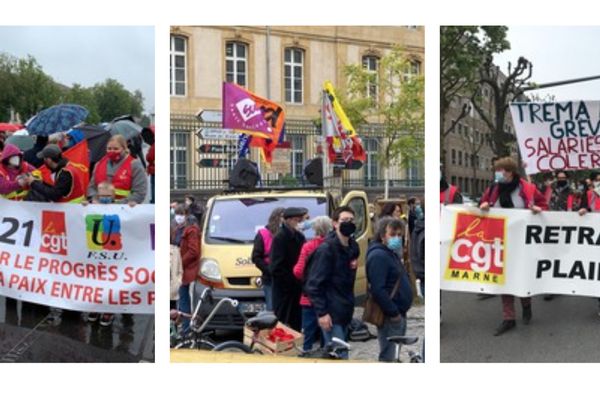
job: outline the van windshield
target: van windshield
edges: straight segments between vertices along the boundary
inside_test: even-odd
[[[318,197],[266,197],[260,198],[254,197],[226,200],[215,200],[206,227],[205,239],[206,243],[215,244],[232,243],[230,244],[252,243],[258,230],[266,225],[272,210],[278,207],[303,207],[308,209],[310,219],[327,214],[327,201],[325,196]],[[314,237],[314,231],[311,229],[303,232],[307,239]]]

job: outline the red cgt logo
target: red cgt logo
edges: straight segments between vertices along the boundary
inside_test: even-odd
[[[445,279],[487,283],[504,284],[505,278],[504,261],[505,263],[506,223],[505,217],[488,217],[462,213],[457,213],[454,233],[449,256],[448,265],[445,272]]]
[[[48,253],[58,255],[67,255],[67,236],[64,212],[46,211],[42,211],[42,226],[40,252]]]

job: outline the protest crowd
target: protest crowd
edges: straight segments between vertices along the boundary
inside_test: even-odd
[[[536,176],[526,175],[521,171],[527,167],[525,162],[521,165],[512,157],[497,158],[493,160],[494,174],[490,184],[481,196],[478,202],[478,208],[484,212],[488,212],[494,208],[527,209],[534,214],[544,213],[549,211],[569,214],[576,225],[578,218],[589,213],[600,212],[600,171],[568,171],[557,169]],[[515,295],[500,295],[502,308],[502,321],[493,335],[499,336],[516,327]],[[442,206],[453,204],[462,204],[463,200],[459,188],[448,183],[442,173],[440,184],[440,202]],[[532,297],[520,297],[523,324],[530,324],[533,317]],[[547,301],[551,301],[558,295],[553,293],[547,293],[542,296]],[[597,309],[600,317],[600,298]],[[544,179],[537,183],[533,178]],[[486,297],[491,295],[479,294]]]
[[[308,353],[315,348],[324,347],[335,337],[345,341],[352,340],[352,330],[364,323],[353,318],[356,303],[354,288],[360,253],[354,234],[356,230],[354,210],[348,206],[341,206],[334,210],[331,217],[309,215],[307,209],[301,207],[273,208],[264,226],[256,230],[250,258],[261,274],[262,289],[267,311],[275,314],[280,322],[303,334],[303,350]],[[404,260],[410,258],[412,269],[420,283],[419,289],[424,297],[424,204],[422,199],[413,197],[408,200],[409,211],[403,216],[400,203],[386,203],[378,216],[370,215],[376,223],[366,256],[366,269],[368,285],[368,302],[379,309],[383,320],[377,324],[379,345],[379,361],[388,362],[396,361],[396,345],[388,341],[388,336],[405,336],[407,327],[407,313],[413,303],[413,293]],[[192,195],[187,195],[184,203],[171,203],[171,308],[187,313],[191,313],[190,284],[197,279],[201,254],[201,226],[205,212]],[[304,233],[311,228],[315,236],[307,240]],[[181,322],[184,330],[189,329],[189,320]],[[348,358],[347,351],[341,358]]]
[[[135,123],[132,117],[125,116],[103,125],[88,125],[83,122],[89,112],[81,106],[61,104],[42,111],[28,122],[25,126],[0,124],[0,197],[12,201],[79,204],[84,207],[90,204],[126,204],[130,206],[154,201],[154,127],[143,128]],[[113,314],[88,313],[86,319],[91,323],[98,321],[101,326],[110,326],[114,318]],[[59,321],[62,310],[51,309],[53,317]]]

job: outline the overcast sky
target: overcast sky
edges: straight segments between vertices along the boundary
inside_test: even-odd
[[[111,78],[118,80],[130,91],[139,90],[144,94],[146,112],[154,112],[154,27],[117,27],[110,26],[88,27],[14,27],[0,27],[0,52],[5,52],[21,58],[30,54],[41,64],[45,72],[58,82],[70,86],[76,83],[88,87]]]
[[[600,75],[600,51],[597,46],[600,41],[600,27],[529,27],[509,26],[508,37],[511,44],[511,49],[495,57],[495,62],[506,73],[509,60],[514,66],[519,56],[524,56],[533,63],[533,70],[532,81],[536,83],[544,83],[596,75]],[[557,101],[574,100],[600,100],[600,80],[556,87],[532,92],[543,96],[547,94],[554,94]]]

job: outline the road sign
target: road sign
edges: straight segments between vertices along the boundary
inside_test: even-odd
[[[237,140],[239,135],[240,134],[231,129],[213,128],[202,128],[197,131],[197,134],[200,138],[205,139],[228,140]]]
[[[213,154],[217,154],[230,153],[237,152],[237,146],[233,145],[223,145],[207,144],[203,144],[198,148],[198,152],[202,153]]]
[[[235,163],[236,161],[237,160],[220,159],[216,159],[209,158],[205,159],[202,159],[197,163],[198,167],[205,168],[227,168],[231,169]]]
[[[222,122],[222,113],[221,111],[211,110],[200,110],[196,115],[199,120],[205,122]]]

